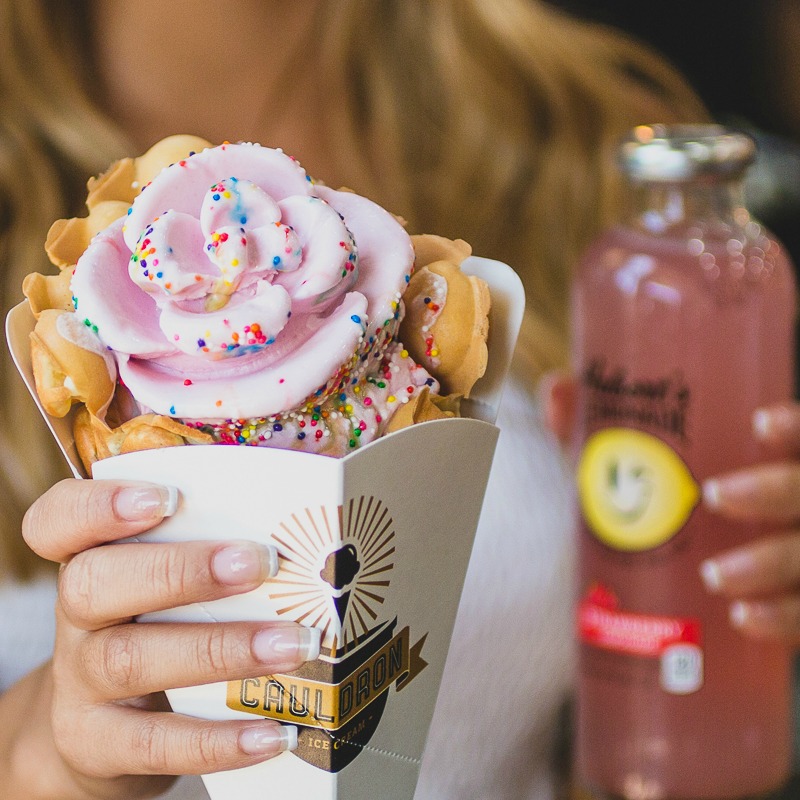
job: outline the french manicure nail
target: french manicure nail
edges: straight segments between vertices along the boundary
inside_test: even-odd
[[[731,581],[752,579],[756,575],[758,568],[758,564],[751,551],[747,548],[741,548],[702,562],[700,566],[701,575],[708,589],[712,591],[718,591],[725,584]]]
[[[764,439],[768,438],[771,432],[772,424],[772,415],[765,409],[758,409],[753,413],[752,422],[753,431],[758,438]]]
[[[702,487],[704,503],[712,509],[715,509],[719,507],[721,499],[721,493],[719,481],[714,479],[709,479],[704,482]]]
[[[120,518],[130,521],[135,521],[160,518],[174,515],[177,509],[178,501],[178,492],[176,487],[169,486],[147,485],[143,484],[123,487],[115,494],[113,502],[115,511]]]
[[[255,542],[242,542],[223,547],[214,554],[212,561],[212,571],[217,580],[222,584],[234,586],[260,582],[266,578],[274,576],[278,570],[278,553],[274,547],[259,544]]]
[[[297,749],[298,733],[296,726],[267,724],[247,728],[239,735],[239,746],[243,752],[254,755],[260,755],[277,754],[284,751]]]
[[[700,575],[707,589],[712,592],[716,592],[720,590],[723,582],[723,574],[721,569],[719,563],[711,559],[707,559],[700,564]]]
[[[722,478],[714,478],[706,480],[703,484],[703,496],[705,504],[712,509],[718,509],[732,503],[749,502],[758,494],[762,487],[762,481],[758,476],[747,470],[729,474]]]
[[[741,601],[737,601],[732,603],[729,610],[729,618],[732,625],[738,628],[743,627],[747,622],[750,616],[750,611],[748,605]]]
[[[283,664],[297,664],[316,659],[319,654],[321,637],[319,629],[296,626],[277,626],[262,630],[255,635],[252,642],[252,650],[256,659],[263,662]]]

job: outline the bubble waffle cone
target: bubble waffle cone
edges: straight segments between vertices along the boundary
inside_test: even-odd
[[[39,396],[46,411],[53,416],[62,417],[68,413],[73,403],[80,402],[95,416],[101,415],[110,402],[114,391],[114,383],[106,361],[100,353],[86,349],[75,343],[82,333],[79,322],[75,337],[65,338],[63,331],[75,327],[74,313],[54,309],[46,309],[41,312],[30,340],[32,364]]]
[[[488,318],[491,302],[488,286],[481,278],[464,274],[459,267],[472,251],[467,243],[459,240],[454,242],[436,236],[415,236],[414,241],[417,255],[416,269],[405,295],[406,313],[399,335],[415,360],[427,367],[440,381],[444,393],[468,397],[475,383],[485,373],[488,359],[486,342],[488,334]]]
[[[414,424],[442,419],[460,417],[460,405],[461,397],[457,395],[442,396],[438,395],[432,395],[426,388],[412,401],[405,405],[394,414],[387,427],[387,433],[393,433]]]
[[[32,273],[26,276],[23,282],[23,293],[29,301],[33,314],[38,318],[41,313],[49,308],[67,312],[74,312],[70,286],[72,271],[64,268],[58,275],[43,275],[39,273]]]
[[[74,436],[77,449],[84,467],[90,471],[94,463],[105,458],[143,450],[156,450],[162,448],[188,445],[213,444],[212,436],[181,424],[171,418],[153,414],[139,415],[114,428],[109,428],[90,413],[85,406],[76,411],[74,423]]]

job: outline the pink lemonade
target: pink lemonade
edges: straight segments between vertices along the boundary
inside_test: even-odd
[[[577,778],[596,797],[619,797],[628,800],[703,800],[754,797],[779,788],[788,777],[790,761],[790,654],[787,648],[743,636],[729,622],[729,600],[709,594],[698,573],[702,560],[769,532],[762,526],[730,522],[705,510],[699,492],[705,478],[781,456],[764,450],[752,433],[753,410],[793,396],[794,277],[783,248],[746,214],[727,179],[704,176],[702,181],[644,184],[638,218],[629,226],[612,229],[590,248],[578,272],[574,295],[576,375],[581,379],[578,483],[581,502],[578,634],[581,642],[576,729]]]

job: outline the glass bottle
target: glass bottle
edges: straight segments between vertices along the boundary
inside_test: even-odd
[[[580,649],[576,720],[576,780],[595,797],[635,800],[715,800],[758,796],[780,787],[788,775],[790,760],[790,652],[782,645],[746,637],[730,624],[728,600],[708,593],[698,571],[702,560],[769,532],[764,525],[732,522],[710,512],[700,500],[704,479],[773,458],[753,436],[752,417],[756,408],[791,399],[793,386],[794,274],[783,247],[745,210],[741,180],[756,151],[748,135],[716,126],[640,126],[620,148],[620,164],[629,181],[635,209],[625,223],[606,232],[589,249],[578,268],[573,292],[574,360],[580,385],[578,405],[579,587],[578,626]]]

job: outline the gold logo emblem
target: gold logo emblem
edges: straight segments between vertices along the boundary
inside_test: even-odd
[[[321,657],[290,674],[278,674],[227,683],[227,705],[232,709],[275,719],[300,726],[299,744],[295,755],[324,770],[336,773],[357,757],[378,726],[391,689],[403,690],[426,665],[421,653],[427,634],[413,644],[408,626],[395,633],[399,621],[385,608],[396,551],[396,536],[393,520],[386,505],[375,497],[363,496],[350,500],[346,506],[306,508],[287,519],[271,534],[280,556],[280,572],[270,583],[269,598],[280,616],[322,630]]]
[[[386,506],[377,498],[364,496],[350,500],[346,507],[306,509],[300,514],[295,514],[272,535],[280,556],[280,571],[271,584],[270,598],[279,602],[278,613],[290,619],[322,630],[322,644],[334,657],[373,628],[389,586],[395,548],[395,534],[392,518]]]

